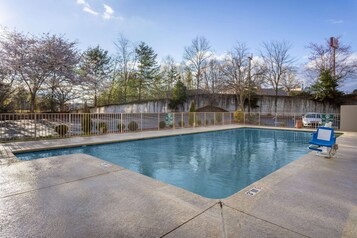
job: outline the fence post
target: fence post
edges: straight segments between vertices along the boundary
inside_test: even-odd
[[[206,112],[204,112],[204,120],[203,125],[206,126],[207,126],[206,121]]]
[[[214,126],[216,125],[216,114],[217,113],[213,112],[213,116]]]
[[[172,121],[172,128],[175,129],[175,113],[172,113],[173,116]]]
[[[123,133],[123,115],[124,114],[120,113],[120,125],[121,123],[120,129],[120,133]]]
[[[224,112],[222,112],[222,125],[224,125]]]
[[[141,123],[140,121],[141,127],[141,132],[143,129],[143,113],[141,111]]]
[[[246,119],[245,118],[246,114],[247,113],[243,112],[243,122],[245,126],[245,123]]]
[[[158,122],[157,120],[158,124],[157,127],[159,131],[160,129],[160,113],[158,111]]]
[[[195,127],[196,121],[196,112],[192,112],[194,113],[194,117],[193,120],[194,118],[193,123],[193,129]]]
[[[261,113],[260,112],[258,113],[259,119],[259,127],[261,124]]]
[[[183,129],[184,125],[183,116],[183,112],[181,112],[181,126]]]
[[[36,140],[37,134],[37,116],[35,111],[34,116],[34,136]]]

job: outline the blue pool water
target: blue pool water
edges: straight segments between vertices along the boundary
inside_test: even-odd
[[[307,153],[306,147],[312,133],[275,130],[267,130],[243,128],[238,129],[178,136],[114,143],[98,145],[15,154],[19,159],[26,160],[77,153],[83,153],[91,155],[170,184],[177,186],[209,198],[224,198],[233,194],[247,186]]]

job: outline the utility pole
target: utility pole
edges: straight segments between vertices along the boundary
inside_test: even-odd
[[[333,63],[332,68],[333,66],[332,71],[333,77],[336,81],[336,50],[338,47],[338,39],[334,37],[330,37],[330,47],[332,48],[333,52]]]
[[[251,89],[252,91],[251,84],[251,62],[253,58],[253,54],[252,53],[249,57],[248,55],[248,111],[250,114],[251,104]]]

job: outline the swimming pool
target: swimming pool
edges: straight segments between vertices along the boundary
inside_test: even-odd
[[[77,153],[85,153],[159,180],[185,189],[208,198],[225,198],[237,192],[252,183],[271,173],[308,152],[306,148],[308,142],[311,138],[311,133],[280,130],[242,128],[238,129],[203,133],[132,141],[112,143],[99,145],[23,153],[15,154],[19,159],[26,160]]]

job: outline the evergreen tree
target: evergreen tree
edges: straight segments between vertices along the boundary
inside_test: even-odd
[[[169,107],[172,109],[177,110],[179,105],[181,105],[187,100],[187,96],[186,87],[179,79],[176,84],[173,90],[172,95],[172,99],[170,100]]]
[[[80,64],[80,72],[83,81],[82,85],[84,90],[88,91],[88,94],[94,94],[94,106],[97,106],[97,102],[98,90],[103,90],[107,85],[110,74],[112,70],[111,63],[111,58],[106,50],[102,49],[98,46],[97,47],[86,50],[83,55]]]
[[[188,67],[185,67],[184,75],[186,86],[187,84],[188,89],[192,89],[194,88],[193,85],[193,75],[191,71]]]
[[[157,89],[157,82],[159,78],[159,68],[158,64],[156,60],[157,56],[152,48],[147,45],[143,42],[141,42],[138,47],[136,47],[135,51],[137,55],[138,61],[138,70],[137,74],[138,78],[138,100],[141,101],[143,97],[143,91],[150,92],[150,89]]]
[[[312,94],[313,92],[314,99],[323,102],[329,102],[335,104],[339,104],[341,100],[343,93],[337,89],[338,85],[337,79],[332,76],[330,70],[322,70],[320,74],[319,79],[311,88]]]
[[[171,91],[172,90],[174,86],[181,77],[178,71],[178,69],[173,58],[171,56],[167,56],[164,61],[162,65],[162,72],[163,80],[162,85],[164,90],[169,91]]]
[[[194,101],[192,101],[190,107],[189,112],[189,116],[188,114],[189,118],[188,117],[189,121],[189,125],[192,125],[190,126],[194,125],[195,118],[194,118],[195,116],[196,106]]]

